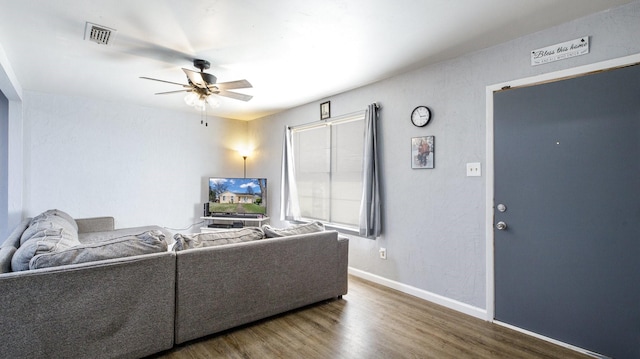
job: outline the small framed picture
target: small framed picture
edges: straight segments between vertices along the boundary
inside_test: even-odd
[[[321,103],[320,106],[321,120],[325,120],[329,118],[330,118],[330,101],[326,101],[328,102]]]
[[[411,140],[411,169],[434,169],[435,152],[435,148],[434,144],[435,136],[424,136],[420,137],[413,137]]]

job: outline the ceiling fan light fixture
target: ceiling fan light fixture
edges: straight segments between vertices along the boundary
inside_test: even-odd
[[[220,101],[218,101],[213,94],[211,94],[206,97],[206,103],[207,103],[213,108],[219,108],[221,104],[220,105]]]
[[[197,110],[201,111],[205,111],[206,109],[206,102],[202,100],[199,100],[197,104],[194,106]]]
[[[204,111],[206,109],[206,105],[207,103],[206,99],[203,95],[199,95],[195,93],[191,93],[185,97],[185,101],[188,105],[193,107],[200,111]]]
[[[201,111],[204,111],[206,108],[206,102],[204,97],[202,96],[204,95],[195,95],[197,96],[195,99],[193,106],[197,109]]]
[[[199,96],[199,95],[194,92],[189,92],[184,98],[185,103],[190,106],[196,106]]]

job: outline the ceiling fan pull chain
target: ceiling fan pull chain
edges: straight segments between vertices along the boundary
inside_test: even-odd
[[[208,126],[208,120],[206,110],[206,102],[205,104],[201,111],[201,124],[204,124],[207,128]]]

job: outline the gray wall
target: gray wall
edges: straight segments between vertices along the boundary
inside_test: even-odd
[[[485,260],[485,177],[466,177],[466,162],[486,162],[485,92],[488,85],[593,63],[640,52],[640,0],[631,4],[574,21],[497,46],[423,68],[377,83],[331,97],[249,123],[249,138],[256,145],[258,162],[251,170],[251,175],[266,176],[271,179],[280,179],[280,158],[284,126],[319,121],[319,103],[330,99],[333,116],[363,110],[370,102],[378,102],[382,108],[379,127],[384,208],[384,236],[376,241],[355,237],[350,242],[350,267],[420,290],[442,296],[481,309],[486,309]],[[529,54],[531,50],[582,37],[591,35],[591,52],[584,56],[531,68]],[[410,164],[410,138],[424,135],[435,135],[436,169],[412,170]],[[409,121],[409,113],[416,105],[428,105],[433,111],[433,121],[426,128],[415,128]],[[379,260],[378,247],[387,247],[388,260]],[[280,188],[270,185],[270,198],[279,198]],[[271,214],[279,213],[278,201],[271,200]],[[272,218],[272,224],[285,225],[276,218]]]

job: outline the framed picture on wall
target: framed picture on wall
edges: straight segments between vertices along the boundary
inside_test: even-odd
[[[330,101],[326,101],[328,102],[321,103],[320,108],[321,116],[321,120],[325,120],[329,118],[330,118]]]
[[[435,161],[435,145],[434,147],[435,136],[424,136],[420,137],[413,137],[411,140],[411,169],[433,169]]]

